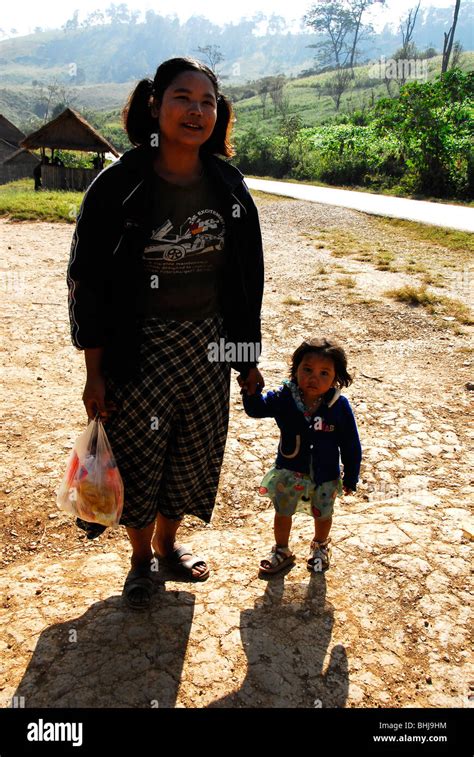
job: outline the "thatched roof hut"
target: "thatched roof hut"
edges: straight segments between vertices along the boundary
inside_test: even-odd
[[[26,165],[33,168],[40,162],[40,158],[35,155],[29,151],[23,148],[20,148],[15,151],[11,153],[11,155],[4,160],[3,165]]]
[[[0,114],[0,184],[2,184],[22,178],[31,177],[34,168],[39,162],[40,159],[27,150],[19,147],[19,143],[25,136],[21,130],[19,129],[4,116]]]
[[[66,167],[62,165],[46,164],[45,155],[45,148],[51,149],[51,158],[56,150],[66,150],[97,153],[103,157],[100,162],[102,166],[105,153],[110,153],[119,158],[119,154],[112,144],[98,133],[80,114],[67,107],[61,114],[21,141],[20,145],[25,148],[32,149],[41,149],[44,163],[41,168],[42,186],[46,189],[85,190],[100,171],[100,166],[96,168],[78,168]]]
[[[118,158],[119,154],[114,147],[91,126],[80,114],[67,107],[61,114],[21,141],[21,146],[30,149],[42,149],[46,148],[99,153],[110,152]]]
[[[14,147],[14,148],[18,148],[21,141],[25,137],[24,133],[20,130],[4,116],[0,114],[0,139],[8,143]]]

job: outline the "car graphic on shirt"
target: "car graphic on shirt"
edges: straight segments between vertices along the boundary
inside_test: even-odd
[[[152,233],[151,241],[144,250],[144,254],[147,258],[160,259],[168,261],[174,261],[212,251],[221,251],[224,246],[224,226],[222,218],[216,213],[217,218],[209,214],[204,217],[192,216],[181,226],[177,234],[172,234],[173,224],[168,220]]]

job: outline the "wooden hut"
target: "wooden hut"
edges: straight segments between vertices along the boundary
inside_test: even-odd
[[[119,154],[114,147],[91,126],[80,114],[67,107],[61,114],[35,132],[29,135],[20,142],[21,146],[30,149],[40,149],[43,157],[43,163],[41,167],[42,187],[48,189],[77,190],[81,191],[87,188],[102,168],[74,168],[51,164],[54,158],[54,150],[67,150],[97,153],[103,165],[105,153],[109,152],[119,158]],[[51,151],[51,163],[45,163],[45,151],[48,147]]]
[[[0,140],[4,143],[9,144],[14,150],[18,149],[20,143],[25,137],[24,133],[20,130],[4,116],[0,114]],[[2,155],[0,151],[0,160],[2,159]]]
[[[0,184],[7,183],[22,178],[32,178],[35,167],[40,163],[40,159],[35,155],[24,148],[20,148],[12,152],[0,165]]]
[[[22,178],[28,177],[32,177],[34,168],[39,164],[39,158],[23,148],[19,148],[19,144],[25,137],[24,133],[20,130],[4,116],[0,114],[0,184],[2,184]]]

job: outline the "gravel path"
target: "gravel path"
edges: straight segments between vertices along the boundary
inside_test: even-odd
[[[356,495],[337,500],[333,530],[333,565],[325,575],[311,574],[304,567],[313,524],[304,516],[296,517],[291,541],[299,559],[287,574],[267,581],[257,578],[257,565],[272,543],[272,512],[255,488],[273,460],[279,436],[274,422],[249,419],[242,410],[237,382],[233,379],[229,435],[214,519],[208,527],[191,518],[183,529],[185,539],[211,563],[211,578],[203,584],[182,583],[162,569],[155,575],[156,592],[150,612],[141,615],[124,610],[119,594],[128,568],[129,546],[121,528],[88,544],[66,514],[57,510],[54,495],[72,445],[85,420],[81,399],[84,378],[83,357],[69,343],[64,277],[72,226],[0,221],[4,271],[3,325],[4,423],[0,460],[0,527],[4,545],[0,583],[2,602],[0,691],[6,707],[14,696],[25,698],[25,707],[410,707],[468,707],[472,672],[469,659],[469,562],[473,523],[469,510],[474,491],[472,393],[465,386],[473,378],[472,326],[454,327],[453,322],[384,297],[385,290],[414,280],[414,274],[378,270],[368,261],[339,257],[330,235],[343,229],[368,245],[383,244],[416,251],[419,247],[401,230],[354,211],[298,201],[260,198],[259,202],[266,254],[266,285],[263,318],[264,351],[260,365],[268,388],[278,386],[287,371],[288,358],[303,336],[332,334],[345,344],[355,382],[346,392],[357,417],[364,454],[361,482]],[[341,284],[341,274],[355,278],[355,286]],[[450,259],[449,250],[439,249],[435,255]]]

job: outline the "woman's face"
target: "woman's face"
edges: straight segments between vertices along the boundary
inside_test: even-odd
[[[204,73],[192,71],[186,71],[177,75],[165,91],[160,106],[155,101],[152,107],[152,115],[159,120],[160,144],[165,143],[199,147],[208,140],[212,133],[217,119],[217,102],[213,84]]]

